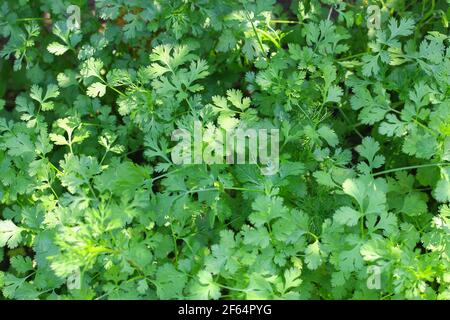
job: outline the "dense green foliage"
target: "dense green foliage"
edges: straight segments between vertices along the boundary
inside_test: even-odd
[[[96,0],[95,7],[80,0],[3,0],[0,4],[0,299],[441,299],[449,299],[450,213],[450,73],[449,0],[319,1],[231,0]],[[170,159],[172,130],[182,127],[192,131],[194,121],[200,121],[210,133],[222,128],[280,128],[280,171],[274,176],[263,176],[256,165],[174,165]],[[81,7],[81,29],[67,27],[67,7],[72,3]],[[368,24],[368,5],[377,5],[381,10],[380,28]],[[381,287],[370,286],[373,270],[379,270]]]

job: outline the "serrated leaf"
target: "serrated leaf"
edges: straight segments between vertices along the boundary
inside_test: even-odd
[[[61,56],[62,55],[69,50],[69,47],[68,47],[57,42],[53,42],[47,46],[47,50],[51,53],[57,56]]]
[[[8,246],[10,249],[16,248],[21,241],[22,239],[21,233],[23,229],[17,226],[10,220],[3,220],[5,221],[0,221],[0,247]]]
[[[315,242],[307,246],[306,250],[305,251],[305,261],[307,265],[307,267],[311,270],[316,270],[322,263],[322,256],[320,250],[320,245],[319,241],[315,241]]]
[[[99,82],[96,82],[94,83],[88,87],[87,92],[86,94],[91,97],[93,98],[98,97],[102,97],[105,95],[106,91],[106,85],[103,84]]]
[[[450,202],[450,181],[449,181],[442,179],[436,184],[436,187],[433,194],[436,200],[440,202]]]
[[[362,215],[361,213],[357,211],[350,207],[340,207],[342,208],[338,209],[334,215],[334,220],[338,223],[344,225],[351,226],[355,226],[358,222]]]
[[[10,259],[10,262],[13,268],[20,274],[24,274],[29,271],[33,269],[33,263],[30,257],[16,256],[15,256]]]

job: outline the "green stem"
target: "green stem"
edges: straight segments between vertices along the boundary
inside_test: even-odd
[[[364,55],[368,52],[362,52],[360,53],[354,54],[352,55],[337,59],[336,61],[343,61],[348,60],[350,59],[359,57]]]
[[[109,88],[111,89],[117,93],[122,96],[124,96],[126,95],[122,92],[118,90],[114,87],[108,84],[107,81],[104,80],[100,75],[96,75],[97,78],[105,85]]]
[[[314,238],[316,242],[317,241],[319,240],[319,237],[313,233],[308,231],[307,234],[308,234]]]
[[[270,20],[269,23],[280,24],[301,24],[304,22],[299,21],[289,20]]]
[[[109,149],[106,149],[106,150],[100,162],[100,166],[101,166],[107,155],[109,151]]]
[[[16,22],[20,22],[35,21],[52,20],[51,18],[42,18],[44,17],[39,18],[35,17],[37,18],[20,18],[15,20]]]
[[[253,31],[257,39],[257,40],[263,54],[265,51],[263,45],[257,31],[255,26],[253,22],[250,18],[250,16],[247,9],[246,8],[244,4],[245,13],[248,20],[251,24]]]
[[[175,233],[173,229],[172,222],[171,220],[170,225],[170,227],[173,240],[174,250],[175,258],[175,262],[178,263],[178,255],[177,240],[177,236],[176,238]]]
[[[419,22],[418,25],[417,30],[420,30],[421,28],[425,23],[434,13],[435,4],[435,0],[432,0],[431,8],[430,9],[423,17]],[[422,11],[424,8],[425,4],[424,4],[426,2],[423,2],[423,7]]]
[[[261,33],[266,37],[279,49],[281,48],[281,46],[279,42],[277,42],[275,38],[274,38],[267,32],[258,28],[256,30]]]
[[[235,187],[224,187],[225,190],[236,190],[240,191],[257,192],[264,192],[264,190],[256,189],[251,189]]]
[[[52,162],[51,163],[49,159],[48,162],[51,168],[53,168],[57,173],[62,174],[63,174],[62,171],[60,171]]]
[[[348,117],[344,112],[342,109],[343,108],[338,107],[338,109],[347,123],[352,127],[354,132],[362,139],[364,138],[363,136],[355,126],[352,126],[352,124],[352,123]]]
[[[47,182],[49,183],[49,186],[52,192],[56,199],[57,200],[59,200],[59,198],[56,192],[52,186],[51,187],[51,182]]]
[[[411,120],[419,126],[430,133],[435,136],[436,136],[440,135],[432,129],[428,127],[417,119],[413,117],[411,117]],[[399,111],[395,109],[391,108],[389,108],[390,110],[391,111],[397,114],[401,115],[402,113]],[[393,104],[393,106],[397,106],[401,105],[401,102],[397,102]]]
[[[123,96],[125,96],[125,94],[118,90],[112,86],[111,86],[108,84],[106,84],[108,88],[112,89],[114,91],[120,95]]]
[[[372,174],[373,177],[385,174],[401,171],[414,169],[421,168],[431,167],[440,166],[450,166],[450,163],[435,163],[433,164],[427,164],[411,166],[407,166],[383,171]]]
[[[360,219],[360,228],[361,238],[365,237],[364,236],[364,217],[363,215]]]
[[[255,290],[245,289],[241,289],[227,286],[223,285],[217,283],[218,286],[222,288],[224,288],[230,290],[242,292],[252,292]]]
[[[94,190],[91,184],[90,183],[89,181],[88,184],[89,189],[93,196],[96,202],[99,202]]]

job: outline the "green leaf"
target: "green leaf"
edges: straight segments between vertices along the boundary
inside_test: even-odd
[[[159,267],[156,273],[156,283],[158,297],[161,299],[179,299],[183,297],[183,290],[186,284],[187,278],[184,274],[176,270],[172,264],[167,263],[160,267]]]
[[[285,269],[284,276],[285,280],[284,291],[286,291],[292,288],[295,288],[299,286],[302,282],[300,278],[301,274],[301,270],[295,268]]]
[[[320,249],[320,243],[319,241],[315,241],[315,242],[307,246],[305,252],[305,261],[307,265],[307,267],[311,270],[316,270],[323,262],[322,255]]]
[[[283,202],[280,197],[276,197],[272,198],[265,196],[260,196],[256,198],[252,205],[252,209],[256,211],[248,217],[255,227],[259,227],[271,221],[276,218],[284,215],[288,210],[283,206]]]
[[[69,143],[64,136],[51,133],[50,135],[49,133],[50,140],[54,142],[57,145],[69,145]]]
[[[57,55],[55,56],[60,56],[62,55],[70,49],[70,48],[57,42],[52,42],[47,46],[47,50],[52,54]]]
[[[363,203],[366,196],[366,187],[362,181],[360,180],[348,179],[344,181],[343,186],[343,191],[354,198],[360,206],[363,206]]]
[[[384,156],[380,155],[376,155],[379,150],[380,150],[379,143],[371,137],[365,137],[362,142],[363,143],[354,149],[363,157],[369,162],[369,168],[366,168],[365,164],[359,163],[358,168],[362,173],[368,174],[374,169],[381,167],[385,162]]]
[[[351,226],[355,226],[358,222],[362,215],[361,213],[357,211],[350,207],[340,207],[342,208],[338,209],[334,215],[334,220],[338,223],[344,225]]]
[[[328,90],[327,97],[325,102],[332,102],[339,103],[341,102],[341,98],[343,95],[343,89],[336,85],[332,85]]]
[[[15,256],[10,259],[10,262],[13,268],[20,274],[24,274],[29,271],[33,269],[32,261],[30,257],[16,256]]]
[[[11,156],[22,156],[27,154],[34,153],[35,148],[30,138],[27,134],[21,132],[16,135],[7,136],[2,145],[8,149],[8,154]]]
[[[101,76],[101,71],[104,65],[102,61],[98,59],[90,58],[87,60],[82,64],[80,73],[84,78],[95,77],[100,78]]]
[[[375,95],[372,95],[370,91],[365,87],[357,87],[353,89],[355,93],[350,100],[352,109],[355,110],[361,110],[358,117],[364,124],[369,124],[371,125],[384,119],[385,115],[390,111],[389,102],[386,96],[385,90],[378,87],[375,88]]]
[[[243,239],[244,244],[253,246],[257,247],[266,248],[270,243],[270,236],[266,228],[262,227],[261,227],[257,229],[251,228],[247,226],[243,228],[244,240]]]
[[[22,240],[21,231],[22,233],[23,229],[17,226],[10,220],[3,220],[5,221],[0,221],[0,247],[8,246],[11,249],[16,248],[18,245]]]
[[[243,98],[243,93],[239,90],[238,90],[231,89],[227,91],[227,97],[230,102],[237,108],[243,111],[247,109],[250,105],[251,100],[247,97]]]
[[[426,197],[421,196],[421,194],[417,193],[412,193],[405,196],[403,206],[401,210],[403,212],[410,216],[417,216],[427,212],[427,210]]]
[[[94,83],[88,87],[87,92],[86,94],[91,97],[94,98],[98,96],[98,97],[102,97],[105,95],[106,91],[106,85],[103,84],[99,82],[96,82]]]
[[[58,86],[54,84],[51,84],[47,86],[47,90],[44,96],[43,95],[43,90],[39,86],[35,85],[32,86],[30,96],[33,100],[35,100],[39,102],[41,107],[40,106],[41,110],[46,111],[53,110],[54,106],[54,103],[49,99],[53,99],[59,96],[60,94]]]
[[[216,300],[221,297],[221,293],[220,288],[214,281],[212,277],[212,274],[204,270],[203,270],[198,273],[197,277],[198,279],[198,283],[193,284],[190,290],[192,299],[207,300],[212,299]]]
[[[362,72],[364,76],[369,77],[373,75],[377,75],[380,71],[380,67],[378,63],[379,59],[378,55],[373,56],[369,55],[365,55],[362,59],[363,61],[363,65]]]
[[[335,147],[339,142],[338,136],[336,134],[331,128],[325,125],[322,125],[318,130],[319,135],[327,142],[330,146]]]
[[[137,291],[142,294],[145,294],[149,288],[148,283],[147,285],[147,280],[145,279],[143,279],[138,281]]]
[[[414,31],[414,24],[415,26],[414,20],[413,20],[409,18],[402,18],[398,24],[395,18],[391,18],[389,21],[390,39],[392,39],[401,36],[407,36],[411,35]]]
[[[442,179],[440,180],[439,180],[437,184],[433,194],[436,200],[440,202],[450,202],[450,181]]]

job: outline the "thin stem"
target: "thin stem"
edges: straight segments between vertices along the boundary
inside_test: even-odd
[[[34,18],[20,18],[15,20],[16,22],[20,22],[35,21],[52,20],[51,18],[46,18],[42,17],[38,18],[36,17]]]
[[[52,162],[48,161],[50,165],[57,173],[62,174],[62,170],[61,172]]]
[[[430,133],[435,136],[436,136],[440,135],[435,131],[419,121],[419,120],[413,117],[411,117],[412,121]],[[391,111],[397,114],[401,115],[402,113],[399,111],[395,109],[391,108],[389,108],[390,110]],[[397,102],[393,105],[396,106],[401,105],[401,102]]]
[[[102,127],[103,129],[103,125],[92,123],[86,122],[82,122],[81,125],[94,126],[98,127]]]
[[[256,30],[261,33],[271,41],[277,48],[281,48],[280,43],[276,41],[276,39],[274,38],[267,32],[258,28]]]
[[[109,88],[111,89],[117,93],[122,96],[125,96],[125,94],[114,87],[108,84],[107,81],[104,80],[100,75],[96,75],[97,78],[105,85]]]
[[[88,187],[94,198],[96,202],[100,202],[99,201],[92,186],[90,182],[88,180],[87,186],[88,184]]]
[[[337,59],[336,61],[343,61],[354,58],[362,56],[366,54],[368,52],[363,52],[355,54],[352,55]]]
[[[253,31],[257,39],[257,40],[263,54],[265,51],[263,45],[257,31],[255,26],[253,22],[250,18],[250,16],[247,9],[244,4],[244,7],[247,18],[251,24]]]
[[[360,219],[360,228],[361,238],[365,237],[364,236],[364,217],[363,215]]]
[[[69,132],[68,133],[68,144],[70,151],[70,152],[73,156],[72,141],[72,135],[73,131]]]
[[[170,227],[173,241],[174,249],[175,258],[175,262],[178,263],[178,253],[177,238],[173,229],[172,222],[172,220],[170,223]]]
[[[58,174],[62,174],[62,171],[61,171],[48,159],[41,155],[40,156],[43,161],[44,159],[48,161],[48,163],[52,169],[54,169]]]
[[[247,289],[241,289],[227,286],[219,284],[217,284],[219,287],[224,288],[230,290],[242,292],[252,292],[255,290]]]
[[[338,109],[347,123],[350,125],[352,125],[352,123],[348,117],[347,116],[342,109],[343,108],[338,107]],[[363,136],[355,126],[353,126],[353,130],[361,139],[365,138]]]
[[[335,6],[331,5],[328,13],[327,20],[330,20],[331,18],[331,17],[334,7]]]
[[[100,162],[100,166],[101,166],[107,155],[109,151],[109,149],[106,149],[106,150]]]
[[[418,24],[418,28],[416,29],[420,30],[421,28],[425,23],[434,13],[435,4],[435,0],[432,0],[431,8],[430,9],[423,17],[419,22]],[[423,6],[422,10],[424,10],[425,2],[423,2]]]
[[[166,177],[177,172],[184,170],[186,168],[182,167],[184,168],[177,169],[166,173],[158,176],[154,178],[152,178],[152,182],[153,182]]]
[[[372,174],[373,177],[377,176],[390,173],[407,170],[411,170],[413,169],[430,167],[441,166],[450,166],[450,163],[436,163],[432,164],[427,164],[411,166],[407,166],[383,171]]]
[[[51,182],[47,182],[49,183],[49,186],[53,194],[58,201],[59,198],[53,187],[51,186]]]
[[[307,232],[307,234],[308,234],[314,238],[316,242],[317,241],[319,240],[319,237],[313,233],[311,232]]]
[[[270,20],[269,23],[280,24],[301,24],[304,22],[299,21],[289,20]]]
[[[236,190],[240,191],[257,192],[263,192],[264,194],[264,190],[256,189],[251,189],[235,187],[224,187],[225,190]]]
[[[106,84],[108,88],[112,89],[114,91],[120,95],[123,96],[125,96],[125,94],[118,90],[114,87],[109,85],[110,84]]]

